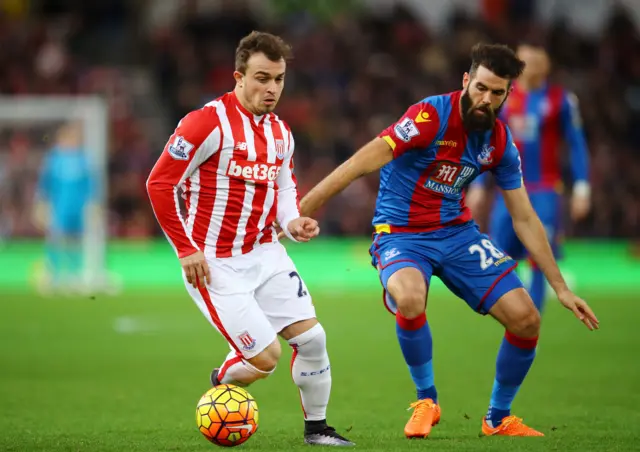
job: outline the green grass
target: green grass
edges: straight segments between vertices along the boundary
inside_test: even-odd
[[[550,302],[544,320],[538,358],[515,403],[514,412],[548,435],[544,438],[479,438],[480,420],[486,410],[493,378],[495,355],[503,331],[493,320],[471,313],[461,301],[451,297],[430,300],[429,317],[435,341],[434,361],[444,418],[428,440],[404,440],[402,431],[414,393],[395,338],[394,319],[383,309],[378,288],[366,293],[343,293],[315,288],[315,304],[328,335],[333,372],[333,389],[328,420],[357,443],[357,450],[385,451],[426,449],[449,450],[638,450],[640,435],[640,335],[633,332],[640,314],[640,306],[634,296],[596,296],[589,298],[601,321],[602,330],[591,334],[555,302]],[[204,451],[214,449],[195,428],[195,403],[206,390],[210,369],[219,363],[228,349],[182,290],[167,293],[129,293],[114,298],[82,299],[41,299],[32,295],[0,294],[0,451]],[[261,430],[240,448],[248,450],[306,450],[301,443],[302,422],[298,396],[287,369],[290,352],[287,348],[275,376],[250,388],[261,409]]]

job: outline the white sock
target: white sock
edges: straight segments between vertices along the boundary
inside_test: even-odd
[[[291,369],[293,380],[299,388],[305,420],[325,420],[331,389],[331,375],[329,359],[326,348],[326,334],[321,324],[316,324],[311,329],[288,341],[294,351],[292,358]]]
[[[252,365],[234,351],[231,351],[227,356],[219,371],[218,378],[222,384],[231,384],[242,387],[245,387],[257,380],[268,377],[275,369],[268,372],[258,369]]]

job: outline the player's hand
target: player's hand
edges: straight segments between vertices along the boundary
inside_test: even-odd
[[[179,260],[184,271],[188,282],[196,289],[199,287],[206,287],[206,285],[210,284],[211,278],[209,267],[203,252],[202,251],[198,251],[190,255],[182,258]]]
[[[586,302],[572,292],[570,290],[562,293],[558,294],[558,299],[567,309],[571,310],[578,319],[584,323],[589,330],[594,330],[599,328],[599,321],[591,309]]]
[[[573,221],[579,221],[585,218],[588,214],[591,206],[590,199],[588,196],[578,195],[573,195],[571,199],[571,217]]]
[[[294,239],[300,242],[306,242],[319,235],[320,230],[317,221],[308,217],[300,217],[292,221],[291,220],[287,226],[288,232],[292,235]]]

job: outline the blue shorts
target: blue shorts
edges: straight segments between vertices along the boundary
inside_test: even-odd
[[[545,228],[549,242],[556,258],[561,258],[561,243],[562,239],[561,222],[561,196],[554,191],[531,192],[529,196],[533,207]],[[513,225],[511,217],[508,211],[503,197],[499,194],[495,200],[490,219],[489,232],[492,239],[514,259],[519,260],[526,258],[528,253],[516,234]]]
[[[387,282],[392,274],[405,267],[413,267],[421,271],[428,288],[432,274],[439,277],[454,294],[465,301],[476,312],[485,315],[501,296],[514,289],[524,287],[514,270],[518,263],[496,246],[486,234],[481,234],[475,222],[469,222],[462,225],[449,227],[434,232],[416,233],[379,233],[375,235],[370,251],[373,266],[378,269],[384,292],[384,299],[387,309],[394,314],[397,309],[396,304],[387,292]]]

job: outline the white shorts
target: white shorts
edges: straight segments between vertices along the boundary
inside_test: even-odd
[[[201,311],[218,331],[222,334],[235,352],[246,358],[254,357],[268,346],[284,328],[298,321],[315,318],[315,309],[308,291],[283,245],[279,243],[270,243],[259,246],[247,254],[224,258],[207,258],[211,276],[211,282],[208,287],[195,289],[187,282],[183,271],[183,277],[188,291]]]

